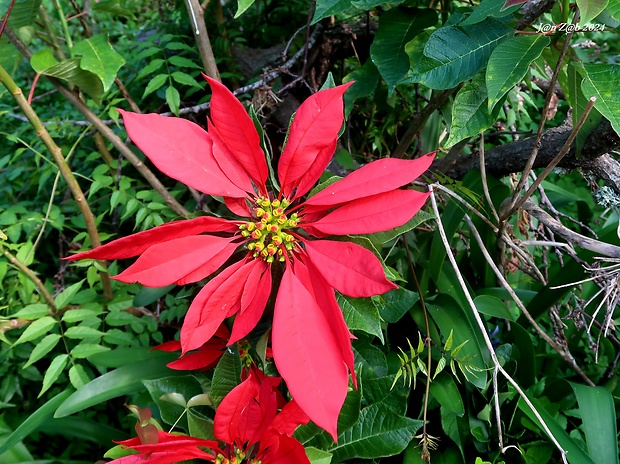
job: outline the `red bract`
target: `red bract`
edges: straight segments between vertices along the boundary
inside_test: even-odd
[[[342,96],[349,84],[318,92],[306,100],[297,111],[277,169],[280,188],[270,188],[269,171],[259,134],[241,103],[221,84],[208,78],[213,91],[208,132],[188,120],[121,111],[129,136],[157,167],[171,177],[205,193],[222,197],[229,209],[244,220],[204,217],[174,222],[129,236],[68,259],[114,259],[140,256],[134,264],[114,278],[124,282],[136,282],[155,287],[196,282],[213,274],[238,251],[242,258],[226,268],[207,283],[190,306],[181,331],[181,344],[184,353],[198,348],[211,338],[224,319],[236,315],[229,345],[245,337],[261,318],[274,284],[272,275],[283,275],[276,297],[273,327],[273,351],[275,364],[300,407],[315,423],[337,438],[337,418],[348,389],[348,371],[355,377],[350,334],[334,296],[334,289],[350,297],[370,297],[397,287],[386,279],[380,260],[370,251],[352,242],[325,240],[330,236],[375,233],[403,225],[423,206],[428,194],[401,188],[420,176],[430,165],[434,156],[427,155],[415,160],[383,159],[370,163],[304,200],[332,158],[343,121]],[[271,274],[275,267],[283,267],[283,272]]]
[[[310,463],[303,447],[292,435],[298,425],[307,423],[309,418],[294,401],[286,403],[279,413],[277,411],[285,401],[276,388],[282,379],[278,377],[267,377],[260,370],[252,369],[248,377],[225,397],[217,408],[214,423],[214,434],[218,440],[227,443],[223,452],[225,458],[242,457],[250,463],[259,462],[263,464],[299,464]]]

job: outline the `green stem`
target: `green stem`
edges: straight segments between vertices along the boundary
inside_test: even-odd
[[[23,94],[21,90],[16,84],[4,68],[0,64],[0,81],[13,96],[16,101],[31,124],[36,133],[41,139],[53,157],[56,164],[61,174],[65,180],[71,192],[84,219],[87,231],[93,247],[101,245],[101,243],[93,214],[75,177],[64,157],[61,150],[52,138]],[[112,299],[113,295],[109,278],[106,272],[101,272],[100,275],[105,299]]]
[[[52,21],[47,11],[43,5],[40,5],[39,18],[42,23],[44,28],[48,35],[50,41],[54,49],[56,56],[61,60],[66,59],[66,56],[55,32],[52,25]]]
[[[52,0],[53,6],[57,11],[63,30],[65,37],[66,42],[70,52],[71,57],[73,57],[73,53],[72,48],[73,48],[73,44],[69,30],[68,23],[65,16],[61,6],[58,0]]]

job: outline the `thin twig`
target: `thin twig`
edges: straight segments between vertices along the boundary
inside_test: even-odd
[[[471,309],[492,359],[494,365],[493,369],[499,371],[513,386],[527,405],[531,408],[532,412],[539,421],[543,429],[557,448],[560,450],[563,462],[568,464],[566,457],[566,452],[553,435],[540,414],[521,388],[518,384],[501,366],[494,351],[493,346],[488,334],[485,326],[470,294],[452,251],[443,226],[433,191],[433,185],[429,186],[432,207],[436,218],[439,232],[448,257],[456,274],[457,278]],[[493,378],[495,382],[497,377],[494,374]],[[501,425],[498,430],[501,434]],[[483,243],[481,247],[485,251]],[[490,259],[489,264],[494,263]],[[499,442],[503,444],[503,438]],[[506,450],[502,447],[502,453]]]

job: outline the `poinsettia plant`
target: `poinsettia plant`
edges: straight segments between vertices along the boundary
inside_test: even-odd
[[[405,224],[423,205],[429,194],[405,188],[431,165],[433,154],[413,160],[381,159],[368,164],[310,196],[310,192],[333,157],[343,120],[343,95],[350,83],[318,92],[301,104],[289,129],[287,140],[277,165],[277,177],[270,174],[270,156],[263,147],[261,135],[242,104],[225,86],[207,77],[213,91],[208,131],[185,119],[121,111],[130,138],[163,173],[206,194],[221,197],[236,219],[207,216],[165,224],[75,255],[67,259],[118,259],[139,256],[135,263],[113,279],[155,287],[193,283],[211,277],[193,301],[184,320],[180,340],[183,354],[201,347],[212,338],[225,319],[234,317],[228,346],[247,336],[265,314],[273,318],[271,339],[274,362],[296,404],[315,423],[337,440],[337,419],[348,391],[349,373],[356,384],[350,334],[334,292],[357,298],[382,294],[398,287],[387,279],[381,261],[373,252],[349,240],[346,236],[386,231]]]

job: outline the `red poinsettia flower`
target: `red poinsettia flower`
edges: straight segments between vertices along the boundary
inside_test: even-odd
[[[193,352],[184,354],[178,359],[167,364],[167,367],[176,370],[190,370],[205,371],[214,367],[223,354],[226,349],[230,335],[230,331],[223,323],[218,329],[212,338],[199,347]],[[151,350],[156,350],[168,352],[181,351],[182,349],[181,342],[177,340],[173,340],[156,346]]]
[[[308,422],[309,418],[299,407],[294,400],[287,403],[277,389],[282,378],[265,376],[259,369],[252,368],[247,378],[227,395],[217,408],[214,423],[214,434],[217,439],[227,444],[222,450],[225,458],[242,457],[250,463],[259,462],[265,464],[299,464],[310,463],[301,444],[291,436],[297,427]]]
[[[337,438],[337,419],[348,390],[348,372],[355,378],[351,336],[334,296],[334,289],[350,297],[370,297],[397,288],[387,280],[380,260],[369,250],[352,242],[326,239],[331,236],[375,233],[404,225],[423,205],[429,194],[401,188],[417,178],[431,165],[432,154],[415,160],[381,159],[368,164],[304,200],[333,157],[343,119],[342,95],[351,83],[315,93],[300,106],[291,125],[285,147],[278,161],[277,181],[271,176],[260,134],[243,106],[225,86],[208,78],[213,91],[208,132],[190,121],[153,114],[137,114],[121,111],[130,138],[163,173],[206,194],[222,197],[230,210],[244,220],[228,220],[210,216],[172,222],[75,255],[68,259],[117,259],[139,256],[137,261],[114,279],[153,287],[196,282],[213,274],[237,252],[241,259],[227,267],[205,285],[190,306],[181,331],[181,343],[184,353],[198,348],[211,338],[224,319],[235,316],[229,345],[245,337],[259,322],[274,287],[279,281],[273,318],[272,346],[275,363],[296,402],[315,423]]]

